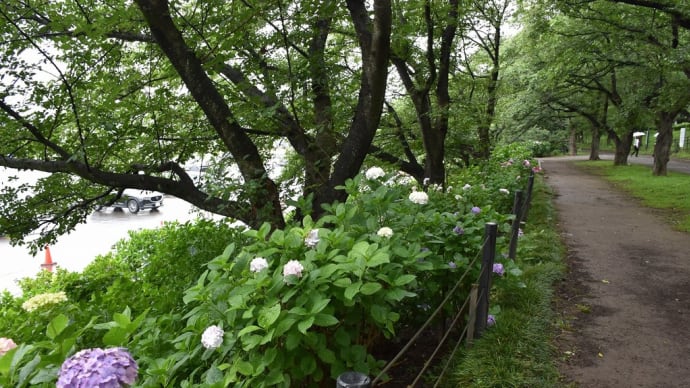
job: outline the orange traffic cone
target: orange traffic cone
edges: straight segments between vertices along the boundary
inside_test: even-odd
[[[45,246],[45,259],[43,264],[41,264],[41,268],[46,270],[50,272],[52,272],[54,267],[57,263],[52,262],[52,257],[50,251],[49,246]]]

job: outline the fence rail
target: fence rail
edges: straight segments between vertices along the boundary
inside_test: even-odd
[[[485,223],[484,239],[476,257],[470,262],[466,270],[431,315],[396,355],[386,365],[372,381],[370,377],[362,373],[356,372],[346,372],[339,376],[336,384],[336,388],[370,388],[376,385],[420,337],[454,295],[479,259],[479,254],[482,254],[481,268],[478,276],[472,284],[469,295],[458,310],[451,323],[434,350],[424,363],[414,380],[408,387],[415,387],[446,342],[462,317],[467,315],[468,319],[444,366],[436,380],[434,387],[439,386],[464,338],[467,347],[471,347],[474,339],[480,338],[487,326],[493,268],[495,258],[498,229],[495,222]],[[531,199],[535,174],[531,172],[525,194],[521,189],[515,192],[513,211],[514,217],[512,222],[508,256],[511,260],[515,259],[520,228],[526,219]]]

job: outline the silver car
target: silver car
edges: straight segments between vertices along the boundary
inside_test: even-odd
[[[126,189],[121,197],[110,206],[116,209],[122,209],[127,208],[131,213],[136,214],[141,210],[148,209],[155,210],[163,205],[163,193],[132,189]],[[96,211],[103,209],[104,205],[97,205]]]

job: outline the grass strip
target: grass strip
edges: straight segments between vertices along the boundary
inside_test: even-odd
[[[496,325],[486,330],[482,338],[475,341],[473,347],[462,350],[456,359],[452,374],[442,386],[483,387],[558,387],[559,374],[556,366],[552,338],[555,333],[555,314],[552,309],[553,283],[562,277],[564,272],[563,258],[565,250],[556,227],[556,215],[551,201],[552,192],[540,179],[536,181],[528,222],[525,227],[525,234],[519,241],[516,263],[523,272],[520,277],[498,288],[491,298],[492,304],[500,306]]]

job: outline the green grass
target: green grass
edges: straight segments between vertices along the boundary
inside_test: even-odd
[[[667,176],[652,176],[650,167],[637,165],[621,166],[613,166],[610,161],[588,161],[576,163],[590,171],[604,177],[615,185],[639,200],[645,206],[662,210],[662,214],[674,228],[683,231],[690,232],[690,179],[690,175],[670,171]]]
[[[560,237],[556,229],[555,212],[551,203],[551,191],[541,182],[536,182],[528,222],[525,228],[525,235],[519,242],[517,264],[524,271],[520,279],[526,287],[521,287],[517,282],[511,287],[501,289],[496,295],[492,295],[492,303],[500,305],[501,309],[497,317],[497,324],[486,331],[481,339],[475,341],[472,348],[462,350],[456,359],[453,371],[443,386],[466,387],[558,387],[559,373],[554,363],[555,355],[551,342],[556,329],[556,318],[552,309],[553,283],[563,275],[564,246],[558,243]]]

